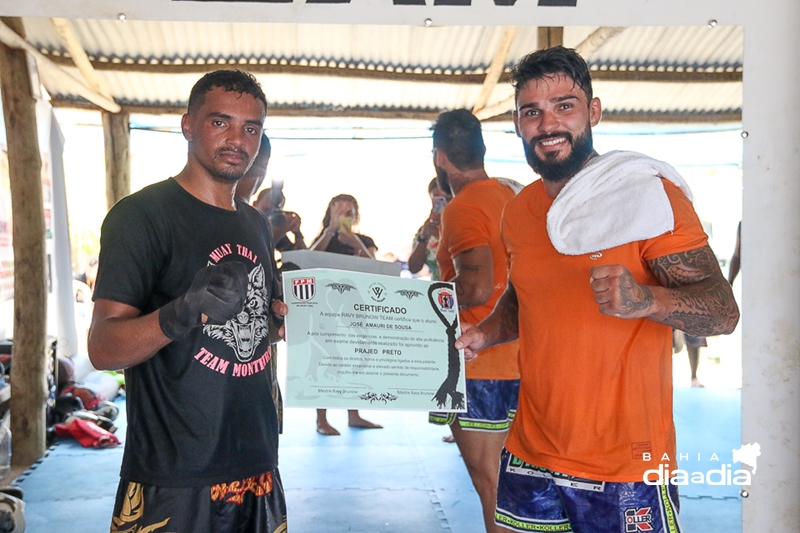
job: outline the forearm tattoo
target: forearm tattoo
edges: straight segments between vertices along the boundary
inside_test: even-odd
[[[739,318],[739,311],[730,286],[722,275],[712,250],[707,246],[697,249],[661,257],[647,263],[661,285],[670,289],[671,305],[672,310],[662,322],[675,328],[696,336],[710,336],[729,333],[735,328]]]

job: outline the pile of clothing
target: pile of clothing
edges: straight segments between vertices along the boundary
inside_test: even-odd
[[[102,448],[118,446],[119,440],[114,434],[118,428],[113,423],[119,412],[119,408],[101,393],[75,381],[75,367],[70,358],[58,357],[58,369],[55,387],[51,387],[51,400],[48,410],[48,428],[52,428],[52,434],[59,437],[73,437],[84,447]]]

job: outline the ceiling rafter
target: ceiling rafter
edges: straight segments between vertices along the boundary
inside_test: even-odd
[[[424,120],[433,122],[442,110],[430,110],[375,108],[332,107],[327,105],[313,106],[292,106],[273,104],[268,107],[268,116],[277,117],[297,116],[310,117],[351,117]],[[603,112],[603,123],[697,123],[720,124],[741,122],[741,110],[732,110],[721,112],[691,113],[663,112],[653,113]],[[186,104],[167,104],[163,105],[141,104],[132,104],[122,102],[122,112],[133,114],[152,114],[157,115],[168,114],[181,115],[186,112]],[[85,101],[54,97],[51,102],[55,108],[94,109],[93,105]],[[492,117],[488,121],[511,121],[510,112]]]
[[[119,112],[120,108],[116,103],[86,86],[83,81],[76,78],[53,62],[0,20],[0,41],[10,47],[24,50],[33,56],[44,79],[49,79],[59,83],[63,83],[64,87],[68,88],[96,105],[113,113]]]
[[[423,68],[417,67],[397,68],[371,66],[360,68],[354,65],[343,67],[315,66],[295,64],[221,61],[194,64],[157,62],[153,60],[129,63],[116,59],[112,61],[89,60],[95,71],[165,74],[201,74],[222,68],[240,68],[256,74],[290,74],[314,76],[327,76],[384,80],[477,85],[484,84],[485,73],[444,74],[444,69]],[[593,80],[626,82],[637,81],[673,83],[730,83],[742,81],[742,69],[738,67],[696,67],[674,66],[644,67],[621,65],[590,65]],[[46,55],[55,64],[69,67],[74,66],[70,57]],[[509,80],[509,72],[503,72],[499,79],[500,84]]]
[[[113,100],[110,90],[97,74],[81,44],[69,20],[61,18],[52,18],[51,21],[70,55],[74,64],[78,69],[86,82],[89,88],[109,99]]]
[[[516,27],[511,26],[505,28],[504,32],[489,68],[485,76],[481,90],[472,110],[473,114],[484,108],[488,102],[493,92],[505,70],[505,66],[511,46],[513,43],[518,31]]]
[[[623,31],[625,27],[600,27],[589,35],[580,43],[576,47],[576,51],[584,57],[585,57],[596,51]],[[563,28],[539,28],[539,50],[562,45],[563,39]],[[514,109],[516,96],[512,95],[488,108],[476,115],[480,120],[485,120],[493,116],[506,113]]]

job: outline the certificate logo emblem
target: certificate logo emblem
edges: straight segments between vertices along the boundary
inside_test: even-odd
[[[453,309],[455,304],[455,300],[453,295],[450,291],[446,290],[440,290],[437,296],[437,300],[440,308],[443,310],[449,310]]]
[[[312,300],[315,295],[315,278],[311,277],[309,278],[299,278],[292,280],[292,292],[295,298],[302,301]]]
[[[418,296],[422,296],[423,294],[421,292],[413,290],[401,289],[403,290],[398,290],[394,293],[399,294],[411,300],[416,297]]]
[[[370,296],[373,301],[380,302],[384,301],[386,297],[386,288],[382,284],[378,283],[374,283],[370,285],[368,291]]]
[[[331,288],[337,291],[342,294],[356,288],[352,285],[344,283],[331,283],[325,286]]]

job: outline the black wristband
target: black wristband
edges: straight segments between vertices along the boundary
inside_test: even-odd
[[[178,309],[178,301],[177,299],[170,302],[160,309],[158,315],[159,325],[162,333],[173,341],[178,340],[186,336],[191,330],[193,326],[182,324],[178,316],[177,307]]]

